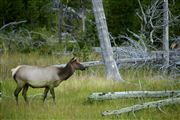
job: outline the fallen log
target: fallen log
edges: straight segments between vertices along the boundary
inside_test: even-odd
[[[101,65],[104,63],[101,61],[90,61],[88,62],[81,62],[81,64],[82,64],[86,67],[96,66]],[[67,64],[61,64],[57,65],[52,65],[58,67],[63,67]]]
[[[174,64],[179,65],[180,65],[180,61],[179,61]]]
[[[126,59],[119,59],[115,62],[118,63],[122,63],[120,64],[125,63],[132,63],[143,62],[147,62],[155,60],[158,60],[155,58],[134,58],[132,59],[128,58]],[[81,62],[81,65],[82,63],[85,67],[89,67],[101,65],[105,64],[101,61],[91,61],[87,62]],[[58,67],[63,67],[67,64],[58,64],[56,65],[52,65]]]
[[[162,59],[158,58],[152,57],[149,57],[145,58],[131,58],[121,59],[117,59],[116,62],[117,63],[123,64],[128,63],[133,63],[146,62],[144,63],[148,62],[159,61]]]
[[[149,53],[149,57],[135,58],[123,58],[123,59],[121,58],[116,60],[116,63],[119,64],[124,65],[122,64],[129,63],[138,63],[145,62],[143,63],[150,62],[156,62],[161,63],[163,58],[164,51],[153,51]],[[179,64],[180,52],[180,51],[170,51],[170,60],[172,60],[174,62]],[[98,66],[98,65],[102,65],[105,63],[102,61],[91,61],[87,62],[82,62],[80,63],[87,67]],[[60,64],[56,65],[52,65],[58,67],[63,67],[67,64]],[[115,48],[113,49],[123,49],[121,48],[117,48],[119,47]]]
[[[178,98],[171,98],[157,101],[149,102],[141,104],[139,104],[128,107],[117,110],[107,111],[102,112],[103,117],[104,116],[113,115],[121,115],[123,113],[127,113],[131,112],[134,113],[136,111],[147,108],[151,108],[155,107],[159,108],[160,111],[161,109],[160,107],[172,104],[175,104],[180,103],[180,97]]]
[[[134,58],[130,59],[132,58],[129,58],[125,59],[119,59],[115,62],[118,63],[122,63],[120,64],[125,63],[132,63],[143,62],[147,62],[151,61],[155,60],[153,61],[157,60],[155,61],[159,60],[155,58]],[[87,62],[81,62],[81,64],[82,64],[86,67],[90,67],[94,66],[103,65],[104,64],[103,61],[91,61]],[[52,65],[58,67],[63,67],[67,64],[58,64],[56,65]]]
[[[129,48],[127,47],[112,47],[113,51],[115,52],[116,50],[116,53],[120,53],[124,51],[124,50],[128,51]],[[151,55],[162,56],[164,53],[164,51],[151,51],[148,53],[151,57]],[[175,55],[180,56],[180,50],[170,50],[169,53],[170,51],[170,56],[177,56]],[[101,48],[99,47],[94,47],[92,48],[95,52],[100,53],[101,53]],[[139,50],[140,49],[134,49],[140,52],[143,52]]]
[[[93,101],[111,100],[114,99],[129,98],[138,98],[142,97],[147,98],[155,98],[170,97],[175,97],[180,96],[180,90],[175,91],[175,90],[173,91],[134,91],[118,92],[112,92],[102,93],[104,92],[96,93],[92,93],[88,98],[88,100]]]

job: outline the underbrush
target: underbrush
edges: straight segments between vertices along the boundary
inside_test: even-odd
[[[14,53],[16,54],[5,54],[1,56],[0,63],[0,75],[2,96],[1,103],[1,107],[0,118],[5,120],[8,119],[15,120],[13,119],[22,120],[37,120],[41,119],[48,120],[60,120],[58,119],[67,120],[83,120],[87,119],[91,120],[108,119],[122,119],[155,120],[178,120],[180,117],[180,105],[172,105],[160,108],[166,113],[164,113],[155,108],[148,109],[140,111],[135,113],[135,116],[131,113],[120,116],[113,116],[105,117],[101,116],[101,112],[108,110],[118,109],[139,103],[143,103],[147,101],[151,101],[158,100],[157,98],[139,99],[124,99],[112,100],[97,102],[90,102],[86,99],[91,93],[96,92],[111,92],[122,91],[145,90],[180,90],[180,84],[179,80],[173,80],[166,77],[161,76],[160,72],[150,69],[144,68],[133,70],[135,69],[121,70],[120,72],[123,78],[127,82],[121,83],[116,81],[106,80],[105,75],[104,67],[100,66],[92,67],[87,70],[82,72],[78,71],[68,80],[63,82],[55,89],[56,99],[56,104],[54,104],[50,94],[47,99],[43,105],[42,98],[43,89],[34,89],[30,88],[28,92],[29,105],[26,105],[23,98],[21,94],[19,94],[19,104],[17,107],[13,94],[15,87],[16,89],[16,84],[11,77],[10,69],[20,64],[40,65],[43,66],[55,64],[67,63],[72,56],[60,56],[40,55],[36,53],[24,54]]]

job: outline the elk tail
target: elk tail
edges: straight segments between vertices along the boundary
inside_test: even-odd
[[[13,79],[16,80],[16,74],[20,67],[21,68],[23,66],[17,66],[16,68],[12,68],[11,70]]]

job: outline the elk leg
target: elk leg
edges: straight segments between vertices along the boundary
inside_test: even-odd
[[[27,93],[28,89],[29,86],[26,84],[23,89],[22,94],[26,103],[28,103],[27,97]]]
[[[18,104],[18,95],[22,89],[24,87],[17,86],[17,87],[14,92],[14,97],[15,95],[17,106]]]
[[[54,104],[55,102],[55,95],[54,88],[50,88],[50,92],[52,96],[53,100]]]
[[[49,87],[46,87],[44,91],[43,102],[44,102],[47,96],[48,90],[49,92]]]

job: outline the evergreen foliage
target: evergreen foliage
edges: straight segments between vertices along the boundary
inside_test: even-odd
[[[15,39],[11,33],[15,34],[21,32],[23,27],[29,31],[42,32],[44,33],[41,33],[51,37],[53,39],[45,39],[42,41],[48,41],[55,42],[58,38],[58,11],[53,8],[53,0],[0,0],[0,25],[1,27],[11,22],[18,21],[27,20],[27,22],[19,25],[15,25],[9,26],[4,29],[0,31],[0,47],[4,46],[4,44],[9,44],[9,42],[4,39],[8,38],[11,42],[13,37]],[[95,23],[91,0],[59,0],[63,7],[63,28],[62,32],[71,34],[71,37],[65,37],[65,41],[70,41],[74,40],[77,41],[76,48],[82,49],[85,48],[89,48],[93,46],[99,46],[99,42],[97,38],[97,33],[95,27]],[[126,34],[128,29],[136,33],[140,33],[141,24],[141,20],[137,17],[136,13],[139,9],[139,5],[137,0],[103,0],[104,7],[109,31],[112,36],[117,36],[120,34]],[[180,15],[180,0],[172,0],[174,1],[169,1],[170,17],[176,16]],[[178,19],[172,24],[176,24],[170,27],[170,36],[180,36],[180,20]],[[85,22],[86,30],[84,33],[82,30],[81,14],[83,6],[85,9],[85,15],[86,17]],[[150,4],[156,0],[141,0],[142,5],[146,10]],[[42,35],[38,35],[32,36],[33,41],[41,41]],[[115,42],[119,45],[123,43],[119,40]],[[153,45],[157,47],[160,43],[154,43]],[[48,42],[46,47],[50,46]],[[13,41],[17,42],[16,40]]]

